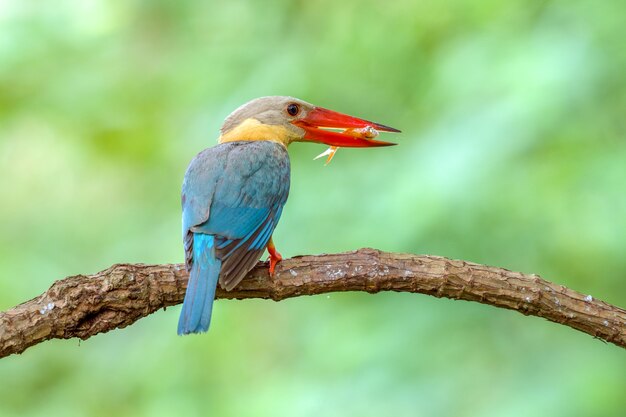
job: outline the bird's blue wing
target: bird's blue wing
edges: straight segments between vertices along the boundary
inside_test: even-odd
[[[289,159],[285,148],[279,144],[267,141],[225,143],[206,150],[198,155],[190,165],[183,186],[183,230],[188,268],[193,264],[193,233],[205,233],[216,237],[216,255],[222,262],[220,282],[225,289],[229,290],[235,287],[261,256],[279,219],[289,191]]]

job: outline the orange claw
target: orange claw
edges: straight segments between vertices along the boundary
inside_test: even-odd
[[[275,273],[275,268],[278,263],[283,259],[281,255],[276,249],[272,239],[272,237],[270,237],[270,239],[267,245],[267,249],[269,253],[269,262],[270,260],[269,274],[273,277]]]

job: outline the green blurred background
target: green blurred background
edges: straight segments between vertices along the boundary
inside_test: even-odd
[[[198,151],[215,143],[223,118],[240,104],[262,95],[292,95],[320,105],[401,128],[400,146],[374,150],[341,150],[329,166],[311,159],[325,148],[315,145],[292,146],[292,192],[274,239],[284,256],[351,250],[367,246],[389,251],[436,254],[533,273],[621,306],[626,306],[626,30],[623,0],[502,1],[488,0],[402,1],[125,1],[81,0],[49,2],[2,0],[0,12],[0,311],[44,292],[53,280],[77,273],[93,273],[119,262],[181,263],[179,190],[187,163]],[[211,331],[202,337],[176,337],[178,307],[158,312],[130,327],[84,341],[50,341],[0,361],[0,416],[311,416],[626,416],[626,352],[565,327],[478,304],[391,293],[387,294],[336,294],[283,301],[217,301]]]

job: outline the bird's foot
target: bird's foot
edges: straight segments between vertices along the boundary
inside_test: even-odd
[[[272,278],[275,274],[275,269],[277,264],[281,261],[282,261],[282,257],[279,252],[275,252],[275,254],[270,254],[269,260],[270,262],[269,273]]]
[[[269,243],[268,241],[267,249],[269,253],[269,263],[270,261],[269,273],[272,278],[275,274],[275,269],[277,264],[283,259],[282,256],[276,249],[271,238],[270,239]]]

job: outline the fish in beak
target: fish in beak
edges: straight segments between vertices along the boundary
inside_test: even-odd
[[[370,126],[366,126],[368,127],[358,129],[354,128],[347,129],[342,133],[363,139],[370,140],[378,136],[379,132],[375,129]],[[312,160],[316,160],[324,156],[328,156],[324,165],[328,165],[331,161],[339,148],[338,146],[330,146],[329,148],[314,158]],[[389,145],[394,145],[393,143],[389,143]]]
[[[401,132],[394,128],[319,107],[316,107],[304,117],[293,121],[293,124],[305,130],[304,141],[308,141],[325,144],[337,147],[375,147],[397,145],[394,143],[376,140],[372,139],[377,136],[377,131],[392,132]]]
[[[339,147],[376,147],[397,145],[394,143],[375,140],[380,131],[397,133],[401,130],[380,124],[319,107],[316,107],[304,117],[293,121],[293,124],[305,130],[303,140],[330,145],[329,149],[313,159],[327,156],[326,165],[331,161]]]

